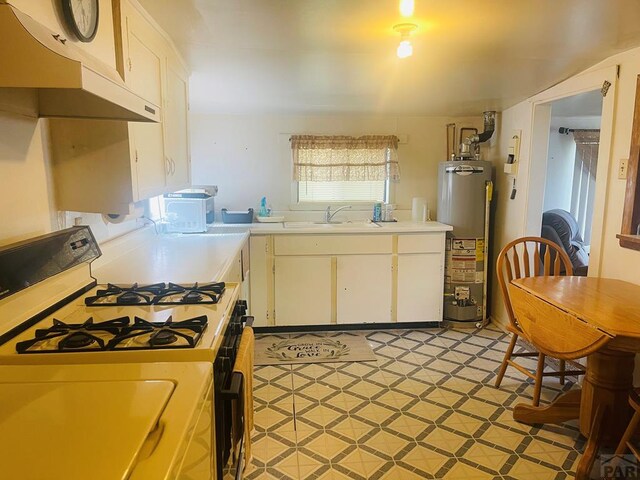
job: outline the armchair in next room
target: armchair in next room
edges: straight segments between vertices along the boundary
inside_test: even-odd
[[[561,209],[553,209],[543,213],[541,236],[559,245],[565,250],[571,261],[573,268],[573,274],[577,276],[586,276],[588,271],[589,255],[579,231],[579,228],[576,220],[569,212]]]

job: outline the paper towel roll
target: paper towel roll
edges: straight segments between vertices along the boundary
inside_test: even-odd
[[[422,222],[426,221],[427,203],[426,198],[422,197],[414,197],[412,200],[412,222]]]
[[[134,208],[130,209],[129,214],[103,214],[102,217],[105,224],[109,223],[114,224],[118,224],[122,223],[126,221],[134,220],[143,216],[145,212],[144,207],[136,205]]]

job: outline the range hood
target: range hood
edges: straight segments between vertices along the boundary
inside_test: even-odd
[[[50,30],[9,4],[0,4],[0,38],[3,46],[0,50],[0,88],[5,93],[14,88],[17,95],[28,89],[36,93],[36,116],[47,117],[102,119],[144,122],[160,122],[160,110],[158,106],[146,101],[128,88],[115,70],[66,40],[63,36]]]

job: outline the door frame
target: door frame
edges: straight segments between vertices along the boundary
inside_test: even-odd
[[[612,135],[613,131],[619,66],[615,65],[608,67],[590,71],[574,76],[535,96],[530,99],[532,120],[527,193],[525,205],[525,235],[539,236],[541,227],[546,176],[551,113],[551,102],[564,98],[591,91],[601,89],[605,80],[611,84],[606,95],[603,99],[600,132],[600,142],[598,152],[598,165],[596,173],[596,186],[593,215],[589,269],[589,276],[599,276],[601,269],[601,255],[604,231],[604,215],[606,208],[610,170],[613,166],[612,149]]]

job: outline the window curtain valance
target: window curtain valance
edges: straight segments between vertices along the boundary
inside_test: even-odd
[[[399,180],[399,168],[397,156],[398,138],[394,136],[371,135],[358,137],[344,136],[293,135],[290,139],[292,151],[294,180],[322,182],[335,181],[370,181]]]

